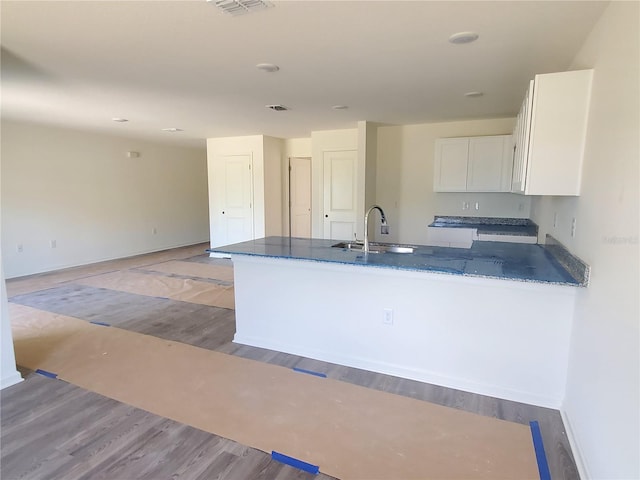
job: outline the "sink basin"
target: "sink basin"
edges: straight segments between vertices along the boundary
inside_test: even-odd
[[[332,248],[339,248],[351,250],[362,250],[364,245],[360,242],[342,242],[332,245]]]
[[[383,253],[384,252],[395,253],[400,253],[405,254],[410,253],[414,253],[415,249],[416,248],[409,246],[391,245],[385,246],[381,245],[373,248],[377,249],[382,248]]]
[[[410,254],[415,252],[416,247],[404,245],[384,244],[383,243],[371,242],[370,244],[370,249],[369,253],[387,253]],[[349,250],[362,251],[364,245],[360,242],[341,242],[331,246],[334,248],[340,248]]]

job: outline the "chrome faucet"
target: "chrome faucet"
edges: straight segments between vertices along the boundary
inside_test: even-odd
[[[381,218],[381,234],[388,234],[389,232],[385,214],[381,207],[377,205],[372,205],[367,211],[364,218],[364,244],[363,251],[366,255],[370,251],[369,247],[368,226],[368,219],[371,212],[376,209],[380,212]]]

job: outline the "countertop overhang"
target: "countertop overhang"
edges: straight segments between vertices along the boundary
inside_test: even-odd
[[[215,248],[206,251],[213,253],[233,255],[242,255],[334,263],[366,267],[386,268],[488,278],[571,286],[585,286],[585,284],[572,276],[543,245],[477,241],[468,249],[427,246],[418,246],[413,254],[381,253],[370,253],[366,255],[360,251],[333,247],[338,240],[293,238],[273,236]]]

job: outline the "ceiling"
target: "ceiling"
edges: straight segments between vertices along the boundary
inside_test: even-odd
[[[240,16],[227,15],[205,0],[181,1],[4,1],[0,2],[2,54],[2,118],[43,123],[191,146],[204,146],[204,138],[236,135],[263,134],[284,138],[307,137],[312,130],[352,128],[359,119],[388,124],[411,124],[516,115],[529,80],[536,74],[566,70],[608,2],[589,1],[274,1],[274,7]],[[463,31],[478,32],[479,40],[459,46],[448,42],[450,35]],[[256,63],[276,63],[281,69],[273,74],[257,70]],[[268,104],[283,104],[291,110],[277,113],[264,107]],[[485,93],[476,99],[463,96],[472,90]],[[168,127],[182,128],[183,132],[169,133],[161,130]],[[127,123],[113,123],[112,117],[126,117]],[[347,110],[333,110],[334,105],[348,105]]]

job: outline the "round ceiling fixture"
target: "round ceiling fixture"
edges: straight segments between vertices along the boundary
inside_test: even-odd
[[[128,122],[128,119],[123,118],[119,117],[113,117],[111,120],[115,122],[121,123]]]
[[[335,105],[331,107],[331,108],[335,110],[345,110],[349,108],[348,106],[344,105]]]
[[[476,41],[479,37],[478,33],[472,32],[460,32],[455,34],[454,34],[449,37],[449,42],[455,44],[465,44],[470,43]]]
[[[464,94],[464,96],[474,98],[483,96],[483,92],[477,91],[472,91]]]
[[[174,127],[170,127],[168,128],[163,128],[162,131],[174,133],[175,132],[180,132],[184,130],[179,128]]]
[[[260,63],[256,65],[256,68],[262,71],[270,73],[276,72],[280,69],[277,65],[269,63]]]

